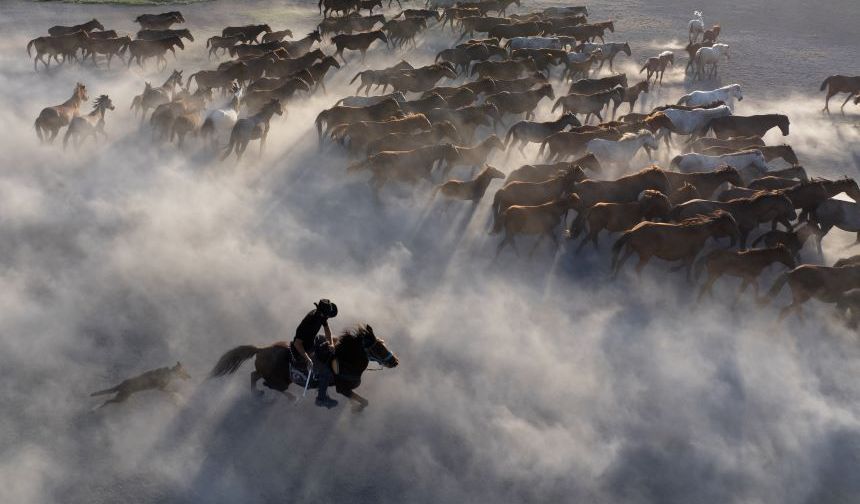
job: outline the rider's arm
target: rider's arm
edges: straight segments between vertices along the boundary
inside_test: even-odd
[[[303,341],[297,337],[294,341],[294,345],[297,350],[301,356],[303,356],[306,361],[310,363],[311,359],[307,353],[304,347]]]
[[[331,331],[327,321],[324,321],[323,324],[324,333],[327,340],[329,344],[333,344],[332,332]]]

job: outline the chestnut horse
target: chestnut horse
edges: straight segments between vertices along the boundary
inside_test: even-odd
[[[69,125],[73,118],[78,115],[81,104],[88,100],[86,86],[77,82],[72,96],[65,102],[59,105],[44,108],[40,113],[34,124],[35,129],[40,141],[46,141],[53,142],[62,127]]]
[[[255,369],[251,374],[251,386],[255,393],[262,394],[256,387],[256,383],[262,378],[266,387],[283,393],[291,398],[296,398],[286,389],[293,383],[310,388],[317,388],[318,384],[313,378],[308,380],[308,370],[302,365],[297,365],[292,345],[286,342],[279,342],[266,347],[259,347],[251,345],[241,345],[223,354],[211,372],[209,377],[218,377],[234,373],[245,360],[255,357]],[[371,361],[378,363],[387,368],[394,368],[399,364],[399,360],[386,346],[383,340],[377,337],[370,325],[360,325],[353,329],[344,331],[339,337],[334,338],[334,356],[331,364],[335,372],[334,384],[337,392],[354,402],[354,411],[360,411],[368,405],[368,401],[354,391],[361,385],[361,377]]]

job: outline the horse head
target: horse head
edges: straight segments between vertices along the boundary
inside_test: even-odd
[[[74,93],[75,98],[80,102],[84,102],[88,100],[88,96],[86,86],[79,82],[76,85]]]
[[[477,177],[488,177],[491,179],[503,179],[507,176],[503,172],[494,167],[489,165],[485,165],[485,167],[482,171]]]
[[[382,339],[378,338],[370,325],[361,325],[356,329],[355,334],[360,340],[363,348],[369,361],[375,362],[387,368],[393,368],[399,366],[399,360],[394,353],[389,350]]]
[[[729,236],[731,240],[730,247],[732,247],[740,240],[740,233],[738,225],[735,219],[730,213],[723,210],[718,210],[708,216],[708,223],[715,237],[720,237]]]
[[[171,368],[172,373],[177,377],[186,380],[192,379],[190,375],[181,363],[177,361],[176,365]]]

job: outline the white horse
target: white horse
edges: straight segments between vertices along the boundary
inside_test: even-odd
[[[689,35],[689,42],[694,43],[698,40],[699,36],[703,36],[705,27],[701,11],[694,11],[695,19],[689,21],[688,25]]]
[[[734,100],[743,101],[743,96],[740,84],[731,84],[711,91],[695,91],[683,96],[678,100],[677,104],[693,107],[706,105],[718,101],[724,102],[728,107],[733,108]]]
[[[673,128],[672,132],[677,134],[690,135],[695,133],[699,134],[703,134],[708,123],[713,119],[720,117],[732,116],[732,113],[728,106],[723,105],[709,109],[684,110],[671,108],[663,110],[662,113],[672,122]],[[668,147],[670,137],[668,132],[665,128],[660,130],[660,136],[665,135],[666,142]]]
[[[244,89],[236,83],[234,86],[234,93],[230,101],[222,107],[213,110],[208,113],[201,127],[200,132],[204,139],[210,136],[213,147],[217,146],[219,138],[225,137],[230,133],[237,122],[239,117],[240,104]]]
[[[725,56],[726,60],[730,60],[729,45],[722,43],[717,43],[710,47],[702,47],[698,49],[695,56],[696,68],[694,78],[699,79],[705,79],[709,75],[715,79],[717,75],[717,66],[721,57]],[[711,71],[706,73],[707,65],[711,65]]]
[[[521,49],[562,49],[564,44],[556,37],[535,37],[515,37],[509,40],[506,45],[512,50]]]
[[[602,165],[614,165],[627,168],[629,164],[640,148],[644,148],[651,159],[651,150],[656,150],[658,147],[656,138],[649,130],[641,130],[636,133],[626,133],[618,140],[594,139],[585,144],[587,152],[593,154]]]
[[[717,156],[712,156],[696,153],[683,154],[673,158],[670,164],[670,168],[685,173],[712,171],[721,166],[727,165],[738,170],[745,185],[757,178],[766,175],[769,170],[765,157],[760,150],[750,150]]]

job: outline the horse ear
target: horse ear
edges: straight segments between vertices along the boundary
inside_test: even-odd
[[[367,326],[366,324],[366,329],[368,333],[373,334],[374,334],[373,331],[372,327],[368,324]]]

